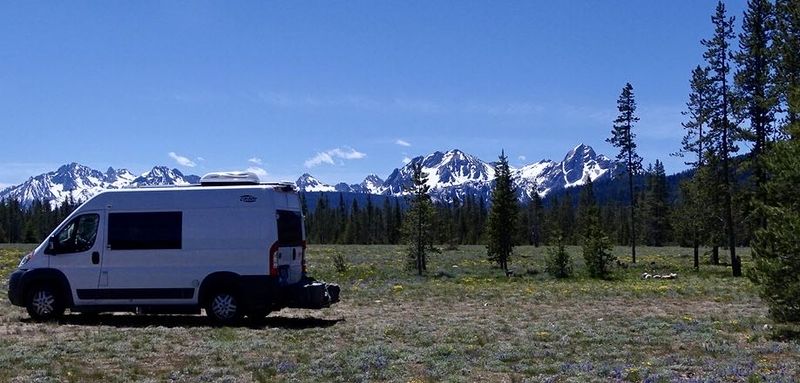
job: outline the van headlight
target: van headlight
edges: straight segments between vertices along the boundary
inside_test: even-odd
[[[26,254],[21,260],[18,266],[18,268],[20,268],[28,262],[31,259],[33,252]]]

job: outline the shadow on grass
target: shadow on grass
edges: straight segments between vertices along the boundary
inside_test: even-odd
[[[108,326],[120,328],[136,328],[155,327],[178,328],[199,328],[203,327],[210,328],[218,327],[211,323],[206,316],[198,315],[146,315],[124,314],[119,315],[107,314],[71,314],[61,318],[58,323],[64,325],[91,326]],[[326,319],[311,317],[297,317],[269,316],[262,319],[251,319],[245,318],[227,327],[256,329],[275,328],[294,330],[299,330],[313,328],[324,328],[333,326],[346,319]],[[28,323],[33,323],[32,319],[26,318],[21,321]]]

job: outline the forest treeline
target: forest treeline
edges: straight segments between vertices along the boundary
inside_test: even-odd
[[[408,204],[402,197],[391,197],[366,195],[361,198],[347,198],[341,193],[315,193],[315,205],[309,210],[303,202],[306,219],[306,232],[309,243],[326,244],[398,244],[402,242],[400,230]],[[645,211],[637,229],[643,244],[652,246],[671,245],[690,246],[691,233],[682,212],[686,211],[680,196],[679,181],[691,178],[691,172],[666,177],[662,164],[658,163],[636,178],[637,199]],[[562,233],[566,244],[578,244],[580,240],[580,227],[576,226],[580,210],[578,202],[582,186],[555,192],[543,199],[539,198],[519,206],[515,245],[546,245],[553,241],[553,233]],[[48,201],[36,201],[26,206],[15,200],[0,200],[0,243],[39,243],[79,204],[74,201],[67,201],[53,208]],[[436,243],[444,244],[486,244],[485,225],[489,209],[488,202],[474,196],[467,196],[464,200],[451,203],[435,203],[431,231]],[[630,232],[626,214],[625,179],[617,178],[594,183],[594,192],[599,203],[603,226],[614,243],[621,245],[629,244]],[[740,245],[747,246],[753,235],[752,225],[743,224],[738,227]],[[741,217],[749,214],[745,204],[739,204],[743,208],[736,214]],[[312,193],[300,193],[304,200]]]
[[[331,244],[402,244],[401,226],[405,217],[407,202],[401,198],[380,198],[380,202],[375,202],[376,196],[348,199],[341,193],[315,193],[315,207],[305,210],[308,243]],[[637,222],[637,232],[642,244],[650,246],[678,245],[692,246],[692,228],[684,214],[687,208],[680,194],[679,181],[691,179],[691,171],[667,177],[662,163],[658,161],[635,178],[637,204],[641,210],[642,219]],[[530,202],[518,205],[517,220],[514,241],[516,245],[550,245],[555,239],[556,233],[560,234],[565,244],[576,245],[581,243],[580,210],[579,197],[583,187],[576,187],[554,192],[544,198],[535,198]],[[434,203],[431,231],[435,242],[444,245],[486,244],[485,228],[490,204],[480,198],[468,195],[465,199],[447,203]],[[602,227],[614,244],[629,245],[632,234],[628,220],[627,179],[618,177],[595,183],[593,187],[600,211]],[[753,236],[754,227],[745,220],[737,228],[739,245],[748,246]],[[738,204],[737,217],[750,214],[747,204]]]

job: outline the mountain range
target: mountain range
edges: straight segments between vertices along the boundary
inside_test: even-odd
[[[167,185],[186,185],[199,183],[200,177],[193,175],[185,175],[177,169],[171,169],[165,166],[157,166],[138,176],[126,169],[115,169],[110,167],[104,172],[76,163],[60,166],[57,170],[35,176],[20,184],[0,191],[0,199],[15,199],[26,205],[36,200],[45,200],[50,201],[52,207],[69,200],[74,201],[84,201],[104,190],[140,186]]]
[[[429,155],[416,157],[404,166],[395,170],[384,180],[376,175],[369,175],[361,184],[352,184],[340,183],[333,185],[323,183],[309,174],[304,174],[295,182],[299,189],[306,192],[347,192],[399,196],[405,194],[405,186],[411,183],[413,164],[422,163],[423,171],[427,174],[430,193],[434,200],[448,202],[455,200],[462,200],[468,195],[488,199],[492,188],[495,175],[493,162],[485,162],[474,156],[456,149],[445,152],[435,152]],[[585,184],[589,178],[593,181],[612,177],[618,164],[604,155],[599,155],[588,145],[580,144],[568,152],[562,161],[544,160],[518,168],[511,168],[512,175],[519,199],[524,202],[530,200],[534,191],[543,197],[550,192]]]
[[[368,176],[359,184],[340,183],[332,185],[323,183],[309,174],[304,174],[296,180],[297,188],[306,193],[323,192],[335,192],[400,196],[405,193],[405,186],[410,184],[413,165],[421,163],[424,171],[428,176],[428,184],[432,198],[437,201],[450,202],[464,199],[467,195],[488,200],[495,177],[494,162],[485,162],[474,156],[457,149],[415,157],[404,166],[393,170],[385,180],[374,174]],[[157,166],[138,176],[126,169],[109,168],[104,172],[76,163],[71,163],[60,167],[54,171],[35,176],[20,184],[0,191],[0,199],[16,199],[26,205],[35,200],[49,200],[53,206],[68,200],[83,201],[104,190],[140,186],[163,185],[186,185],[200,183],[197,175],[185,175],[177,169],[171,169],[165,166]],[[529,201],[534,191],[543,197],[554,191],[585,184],[589,179],[595,181],[612,177],[618,164],[604,155],[599,155],[588,145],[580,144],[569,151],[561,161],[544,160],[518,168],[511,168],[520,201]]]

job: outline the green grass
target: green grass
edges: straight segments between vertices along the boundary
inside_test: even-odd
[[[308,263],[311,276],[342,285],[342,302],[324,310],[284,310],[270,315],[264,322],[229,328],[211,328],[200,316],[160,316],[102,315],[94,319],[72,314],[60,323],[30,323],[23,309],[0,302],[0,380],[103,381],[396,381],[400,382],[459,381],[537,382],[542,381],[800,381],[800,345],[795,341],[777,342],[765,307],[747,278],[732,278],[727,267],[702,264],[700,272],[693,272],[690,248],[639,248],[639,263],[617,270],[611,280],[595,280],[585,277],[579,248],[569,248],[576,265],[577,277],[558,281],[543,273],[544,248],[517,247],[511,265],[515,276],[506,277],[485,260],[483,246],[465,246],[431,256],[428,277],[418,277],[405,271],[402,246],[310,246]],[[5,280],[27,248],[0,247],[0,279]],[[641,280],[643,273],[678,273],[677,280]],[[350,265],[345,272],[337,273],[333,260],[339,255]],[[616,248],[619,259],[628,262],[627,248]],[[741,249],[744,261],[750,260],[746,249]]]

